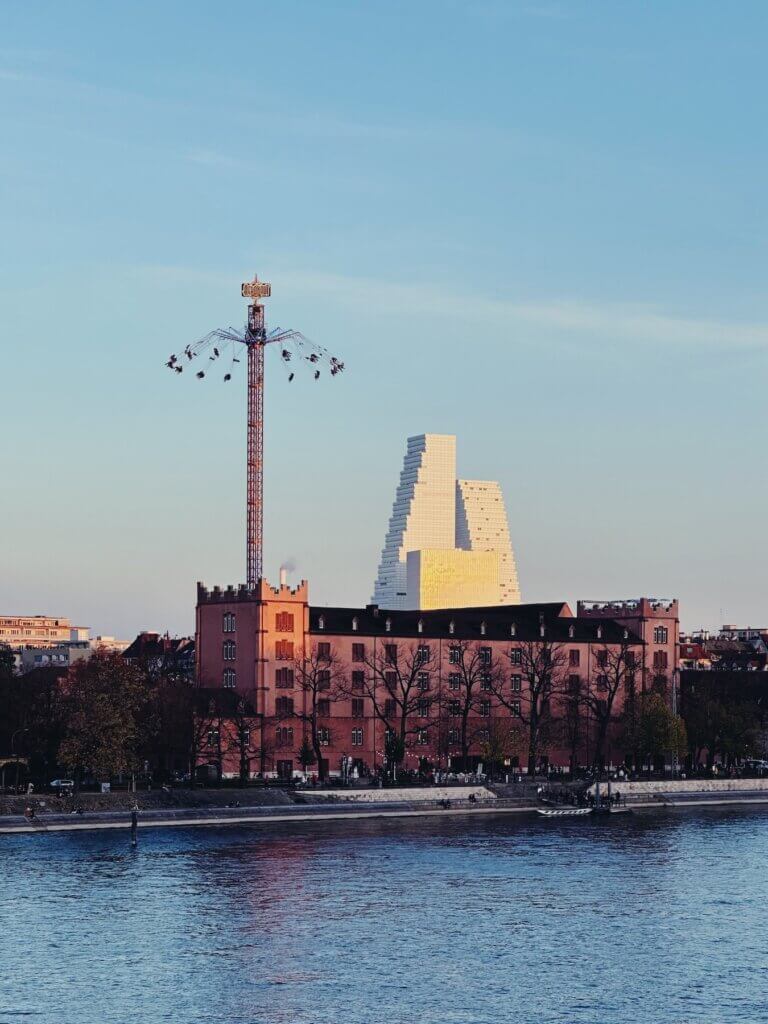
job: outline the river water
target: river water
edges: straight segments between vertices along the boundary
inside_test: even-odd
[[[289,826],[268,836],[262,826],[145,830],[131,851],[127,831],[0,837],[0,1022],[56,1022],[60,1024],[244,1022],[251,1024],[502,1024],[577,1024],[762,1022],[768,1020],[768,813],[723,811],[623,817],[602,824],[511,816],[319,826]]]

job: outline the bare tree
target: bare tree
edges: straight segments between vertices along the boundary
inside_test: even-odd
[[[383,724],[385,731],[385,754],[394,772],[404,758],[409,737],[430,732],[438,725],[433,711],[439,706],[438,692],[431,672],[432,652],[428,643],[399,644],[393,641],[378,645],[373,653],[362,659],[367,671],[363,672],[362,692],[371,702],[375,718]],[[361,692],[358,685],[357,694]]]
[[[324,724],[324,720],[329,718],[332,705],[347,696],[346,677],[343,664],[329,643],[319,642],[299,654],[294,662],[295,681],[302,697],[299,707],[292,697],[283,697],[291,706],[284,711],[276,707],[276,716],[292,718],[302,723],[304,733],[308,737],[317,762],[319,780],[324,783],[326,776],[325,760],[323,756],[324,748],[330,745],[332,737],[330,724]]]
[[[228,723],[229,727],[227,737],[229,745],[228,749],[236,753],[238,761],[239,782],[242,786],[246,786],[250,779],[252,762],[260,756],[259,745],[256,741],[259,731],[254,727],[259,723],[252,707],[241,697],[235,706]]]
[[[561,722],[562,737],[569,754],[569,772],[573,776],[578,766],[578,751],[584,737],[585,718],[582,697],[581,677],[576,674],[568,676],[561,704],[562,717]]]
[[[205,757],[213,760],[217,770],[217,778],[221,780],[223,769],[223,752],[222,735],[224,720],[219,703],[214,696],[210,696],[203,709],[201,701],[193,713],[189,740],[190,780],[195,781],[199,762]]]
[[[627,695],[634,681],[637,668],[636,650],[628,639],[623,639],[617,646],[604,644],[595,651],[595,670],[592,681],[594,685],[588,687],[581,697],[582,702],[596,723],[596,737],[593,763],[596,768],[604,767],[607,740],[611,725],[620,721],[617,712],[617,699],[621,693]]]
[[[527,734],[527,759],[529,777],[535,775],[542,746],[549,738],[553,722],[552,700],[562,692],[563,671],[567,659],[563,644],[550,642],[543,636],[540,640],[523,641],[516,645],[509,654],[513,677],[520,677],[521,683],[519,692],[503,678],[496,684],[494,692],[498,701],[510,711],[512,716],[524,726]]]
[[[459,721],[459,735],[464,770],[468,768],[469,751],[479,731],[477,716],[481,716],[490,723],[492,698],[495,691],[502,688],[505,675],[500,659],[494,660],[492,647],[475,641],[458,640],[450,644],[448,687],[444,700],[449,716]]]

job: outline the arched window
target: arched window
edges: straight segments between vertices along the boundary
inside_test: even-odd
[[[417,625],[417,629],[418,633],[423,633],[423,620],[419,618]]]
[[[324,630],[325,626],[325,622],[324,617],[323,615],[320,615],[318,619],[318,629],[320,630]]]
[[[516,625],[517,624],[513,623],[510,626],[510,636],[515,638],[516,634]]]
[[[235,615],[230,612],[225,612],[223,615],[223,632],[235,632],[236,628],[236,622]]]
[[[485,636],[487,631],[486,622],[482,620],[480,627],[480,632],[482,636]]]
[[[228,668],[223,671],[223,685],[225,688],[234,689],[236,686],[236,675],[234,669]]]
[[[573,639],[575,635],[575,627],[572,625],[569,626],[568,634],[570,639]]]
[[[455,632],[455,623],[452,619],[449,623],[449,627],[448,628],[449,634],[453,635]]]
[[[358,628],[358,619],[355,615],[352,620],[352,630],[357,632]]]
[[[389,633],[390,631],[391,633],[391,627],[392,623],[390,618],[385,619],[385,631]]]

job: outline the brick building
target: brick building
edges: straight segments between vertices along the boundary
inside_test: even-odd
[[[404,768],[428,762],[438,767],[471,767],[498,752],[500,734],[505,763],[526,765],[531,714],[537,704],[536,664],[549,663],[550,685],[541,702],[548,726],[541,734],[536,764],[590,765],[600,742],[605,764],[624,760],[620,718],[627,696],[654,688],[670,696],[676,683],[679,605],[674,601],[581,602],[576,616],[565,602],[435,611],[311,607],[307,585],[273,587],[262,580],[256,588],[207,588],[198,583],[196,618],[196,674],[199,687],[235,691],[253,714],[248,730],[264,774],[290,777],[300,769],[299,750],[313,724],[330,774],[337,774],[342,758],[353,758],[360,769],[374,771],[383,764],[388,735],[399,731],[405,745]],[[237,774],[236,765],[225,763],[223,774]]]

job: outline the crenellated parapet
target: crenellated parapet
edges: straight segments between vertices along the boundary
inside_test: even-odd
[[[276,601],[308,604],[308,584],[307,580],[302,580],[294,587],[284,584],[273,586],[262,577],[255,587],[248,587],[245,583],[234,586],[230,585],[225,587],[217,586],[208,589],[201,581],[197,581],[197,605],[201,605],[242,602],[259,602]]]

